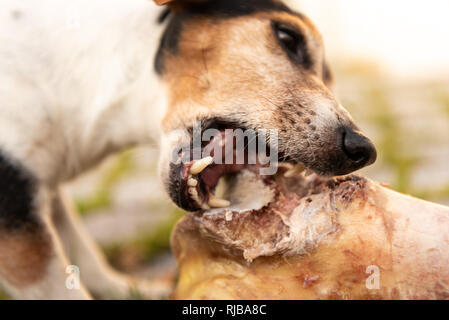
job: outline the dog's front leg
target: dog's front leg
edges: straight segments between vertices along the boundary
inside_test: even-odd
[[[50,220],[49,214],[50,204],[50,197],[48,191],[42,187],[38,187],[32,194],[25,195],[24,200],[31,200],[28,206],[25,202],[17,203],[13,197],[1,198],[0,227],[0,280],[12,297],[20,299],[90,299],[89,295],[75,275],[68,268],[70,264],[64,254],[62,246]],[[75,277],[72,281],[71,277]]]
[[[73,205],[68,197],[64,197],[60,190],[52,201],[53,219],[56,228],[62,239],[62,242],[67,253],[73,261],[79,268],[82,282],[85,284],[95,297],[104,298],[123,299],[130,298],[137,295],[147,299],[162,299],[167,298],[171,288],[162,282],[154,281],[137,280],[113,270],[108,264],[104,256],[96,246],[83,226]]]

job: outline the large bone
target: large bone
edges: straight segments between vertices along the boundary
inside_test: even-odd
[[[312,176],[306,179],[302,177],[293,179],[277,178],[277,184],[271,187],[273,198],[268,205],[259,210],[233,212],[224,210],[209,214],[192,213],[185,216],[177,225],[172,235],[172,247],[179,266],[179,279],[173,296],[177,299],[440,299],[449,298],[449,208],[400,194],[365,178],[357,176],[326,180]]]

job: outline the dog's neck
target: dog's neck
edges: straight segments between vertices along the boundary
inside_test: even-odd
[[[36,6],[31,3],[11,3],[5,10],[20,12],[19,18],[0,20],[0,37],[4,42],[5,55],[9,57],[6,64],[0,60],[0,83],[10,88],[4,98],[9,102],[2,106],[0,120],[0,148],[6,152],[12,154],[27,167],[34,170],[40,179],[53,183],[69,179],[97,163],[107,154],[138,143],[157,143],[160,124],[165,110],[165,90],[159,75],[154,71],[154,61],[163,27],[157,22],[161,9],[146,0],[81,0],[77,1],[47,0],[46,6]],[[11,35],[8,30],[17,30]]]
[[[165,111],[166,97],[165,89],[154,69],[154,60],[163,26],[157,25],[157,16],[160,11],[150,3],[142,8],[138,7],[133,11],[123,15],[99,34],[99,38],[94,40],[91,44],[94,48],[92,54],[83,58],[87,65],[92,64],[92,71],[87,71],[93,79],[85,79],[97,88],[91,91],[91,95],[85,95],[89,100],[81,103],[85,108],[81,111],[79,121],[83,126],[79,149],[85,159],[89,153],[93,159],[86,159],[93,162],[111,152],[133,144],[142,143],[153,143],[158,141],[161,120]],[[93,65],[92,60],[99,65]]]

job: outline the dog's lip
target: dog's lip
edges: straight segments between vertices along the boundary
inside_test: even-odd
[[[237,120],[231,117],[227,118],[223,117],[220,117],[216,116],[218,117],[214,117],[206,118],[201,120],[201,127],[203,131],[209,129],[225,130],[226,129],[240,129],[244,130],[251,129],[255,129],[248,126],[248,125],[245,121]],[[192,127],[189,131],[193,131]]]

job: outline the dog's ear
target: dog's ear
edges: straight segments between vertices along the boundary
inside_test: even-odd
[[[202,2],[206,2],[208,0],[154,0],[154,2],[158,5],[173,4],[189,4]]]
[[[164,5],[168,3],[175,1],[173,0],[154,0],[154,2],[158,5]]]
[[[324,84],[332,91],[334,91],[334,81],[333,74],[331,70],[327,61],[324,61],[323,64],[323,76],[322,74]]]

